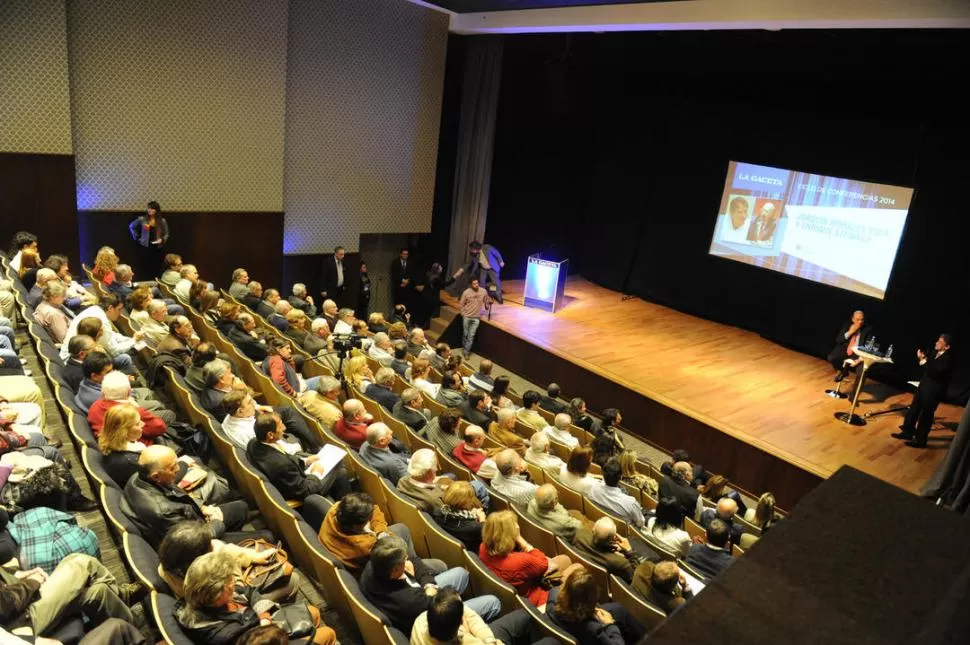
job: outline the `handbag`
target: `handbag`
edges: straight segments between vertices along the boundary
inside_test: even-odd
[[[312,617],[306,604],[302,602],[283,606],[269,617],[271,622],[281,628],[292,639],[302,639],[311,637],[314,633],[316,628]]]
[[[263,539],[248,538],[238,542],[238,546],[260,552],[270,549],[277,549],[269,563],[253,563],[243,568],[241,578],[243,583],[259,590],[264,593],[288,584],[289,577],[284,570],[288,560],[288,554],[277,544],[273,544]]]

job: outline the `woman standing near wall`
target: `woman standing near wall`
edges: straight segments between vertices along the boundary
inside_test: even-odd
[[[142,254],[143,258],[142,271],[149,275],[156,275],[160,264],[159,257],[161,250],[167,242],[169,237],[169,230],[166,219],[162,216],[159,202],[152,200],[147,205],[147,213],[139,216],[128,225],[132,237],[144,250]]]

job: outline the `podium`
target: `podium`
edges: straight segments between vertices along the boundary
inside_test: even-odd
[[[539,254],[528,257],[524,297],[525,306],[544,310],[554,314],[564,305],[564,295],[566,279],[568,271],[568,259],[555,261],[544,259]]]
[[[835,413],[835,418],[847,424],[857,426],[863,426],[867,424],[866,420],[855,413],[859,397],[868,371],[872,365],[885,363],[889,365],[893,363],[892,359],[877,354],[871,353],[860,348],[854,350],[857,356],[862,359],[862,369],[859,375],[849,412],[843,412]]]

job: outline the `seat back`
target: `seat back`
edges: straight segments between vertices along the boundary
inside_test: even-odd
[[[555,475],[551,474],[547,479],[547,483],[551,484],[557,489],[559,501],[565,508],[582,512],[584,511],[583,500],[583,495],[560,481]]]
[[[358,454],[348,450],[348,455],[347,459],[351,462],[356,473],[361,489],[372,497],[375,504],[380,507],[386,518],[390,518],[389,508],[384,494],[385,488],[381,483],[382,477],[379,473],[364,463],[363,463]]]
[[[294,550],[306,554],[310,559],[310,565],[308,569],[323,590],[328,604],[343,617],[348,620],[352,617],[352,613],[349,601],[338,579],[338,571],[344,569],[343,564],[321,544],[317,534],[306,522],[300,522],[296,525],[299,531],[292,544],[288,543]]]
[[[647,631],[651,631],[666,619],[666,614],[660,609],[647,601],[635,591],[623,580],[615,575],[610,575],[610,582],[613,599],[629,611],[635,620],[641,624]]]
[[[424,524],[424,530],[430,557],[442,560],[450,567],[465,567],[466,561],[464,553],[466,549],[463,543],[443,529],[428,513],[421,511],[420,516]]]
[[[550,452],[565,462],[567,462],[573,449],[559,441],[550,440]]]
[[[691,518],[687,517],[685,520],[684,528],[691,538],[702,537],[706,542],[706,530],[699,524]]]
[[[617,531],[620,535],[625,537],[629,535],[629,524],[623,519],[605,509],[601,506],[595,503],[587,497],[583,497],[584,509],[584,513],[591,521],[595,522],[603,517],[607,517],[613,520],[617,527]]]
[[[665,560],[677,560],[679,555],[676,551],[666,544],[661,542],[656,538],[644,532],[633,529],[631,532],[631,539],[635,537],[640,539],[650,548],[659,554]]]
[[[547,529],[537,524],[530,519],[523,510],[513,506],[513,510],[517,516],[522,537],[528,542],[550,557],[559,553],[557,540],[555,535]]]
[[[537,485],[543,485],[546,481],[546,471],[537,465],[525,460],[525,464],[528,470],[531,481]]]
[[[381,481],[391,518],[389,522],[405,524],[410,529],[415,551],[421,558],[427,558],[429,553],[424,531],[424,523],[421,518],[419,509],[410,501],[401,495],[382,478]]]
[[[474,473],[451,455],[446,454],[440,450],[436,450],[438,458],[441,462],[441,472],[449,472],[454,473],[459,481],[464,481],[468,482],[472,481],[475,477]]]
[[[384,614],[366,599],[359,586],[358,582],[348,571],[338,571],[338,580],[342,590],[349,602],[350,608],[364,643],[386,643],[390,642],[385,628],[390,626],[390,622]]]
[[[477,555],[465,550],[466,568],[469,572],[470,582],[475,595],[493,594],[500,600],[503,613],[507,613],[519,608],[518,595],[515,589],[497,576],[481,561]]]
[[[532,619],[532,622],[544,638],[551,638],[561,643],[573,645],[577,645],[578,641],[567,632],[554,623],[546,614],[540,611],[527,599],[520,596],[516,598],[520,608],[526,611]]]
[[[581,552],[560,538],[557,538],[559,553],[564,555],[568,555],[573,562],[582,564],[596,581],[600,588],[600,603],[609,602],[610,598],[609,575],[608,571],[604,568],[592,562]]]

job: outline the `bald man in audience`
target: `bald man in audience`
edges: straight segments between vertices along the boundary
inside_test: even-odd
[[[617,533],[617,527],[614,521],[608,517],[602,517],[594,523],[592,529],[582,528],[577,531],[572,544],[588,561],[605,569],[609,573],[617,576],[629,584],[633,581],[634,571],[646,558],[635,551],[628,540]]]
[[[491,481],[491,486],[494,490],[508,498],[515,504],[521,507],[525,507],[534,495],[538,487],[533,483],[525,479],[522,474],[526,469],[525,463],[515,450],[507,448],[496,455],[495,460],[498,471]]]
[[[356,399],[348,399],[342,406],[343,417],[334,424],[333,431],[336,436],[350,445],[354,449],[358,451],[366,439],[366,428],[375,420],[366,410],[362,402]]]
[[[563,465],[563,461],[558,457],[550,453],[550,437],[544,432],[536,432],[532,437],[529,443],[529,447],[526,451],[524,457],[527,463],[531,463],[545,470],[549,470],[558,473]]]
[[[686,517],[694,517],[699,491],[690,484],[693,473],[691,465],[686,462],[680,461],[674,463],[670,474],[664,476],[659,485],[659,493],[661,498],[668,497],[673,497],[677,499]]]
[[[525,511],[526,516],[535,523],[567,542],[572,543],[578,530],[582,527],[592,523],[579,511],[565,509],[559,502],[557,489],[551,484],[544,484],[536,489],[534,498],[529,501]]]
[[[738,509],[736,501],[728,497],[723,497],[718,501],[716,509],[705,509],[701,515],[701,525],[706,528],[714,518],[722,520],[728,527],[732,544],[740,544],[740,539],[744,531],[741,525],[734,522]]]
[[[383,477],[394,485],[408,474],[408,464],[411,454],[405,450],[400,452],[393,452],[390,447],[394,439],[391,429],[385,423],[377,422],[367,427],[366,436],[366,443],[361,446],[359,453],[361,460],[374,469]]]
[[[487,452],[482,448],[485,440],[484,430],[478,425],[467,425],[462,432],[462,442],[454,449],[452,456],[474,473],[483,479],[490,480],[496,476],[497,472],[496,462],[488,456]]]
[[[138,462],[139,472],[126,483],[121,500],[121,509],[139,529],[142,535],[156,548],[171,527],[183,520],[205,521],[208,525],[214,538],[235,543],[245,539],[256,537],[274,541],[272,533],[265,531],[240,532],[248,516],[248,508],[245,501],[238,500],[214,506],[201,505],[180,488],[176,479],[179,468],[177,455],[171,448],[161,445],[154,445],[143,449]]]
[[[571,423],[571,416],[565,413],[558,413],[554,418],[553,425],[547,425],[543,428],[543,432],[551,439],[559,443],[567,446],[571,450],[579,446],[579,440],[569,432],[569,426]]]

